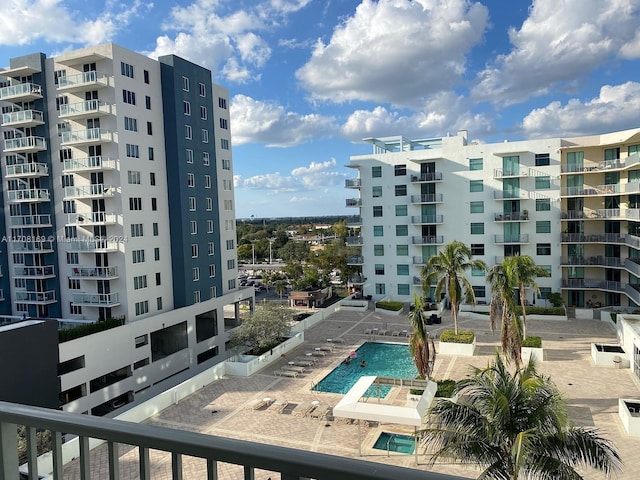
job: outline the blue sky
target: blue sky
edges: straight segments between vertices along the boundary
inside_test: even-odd
[[[370,153],[370,146],[361,142],[364,137],[400,135],[410,138],[438,137],[466,128],[471,139],[483,142],[591,134],[640,127],[640,0],[524,0],[471,2],[463,0],[265,0],[125,1],[87,2],[83,0],[4,0],[0,17],[0,65],[7,66],[11,57],[39,51],[51,56],[71,49],[111,41],[153,57],[171,52],[212,69],[214,81],[230,89],[237,218],[357,214],[357,210],[345,208],[345,199],[356,193],[344,188],[344,179],[356,177],[356,171],[346,168],[350,155]]]

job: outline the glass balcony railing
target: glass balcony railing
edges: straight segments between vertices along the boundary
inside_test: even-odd
[[[81,293],[72,293],[72,301],[75,305],[84,306],[112,307],[119,305],[118,292],[108,293],[89,293],[81,292]]]
[[[523,234],[517,235],[495,235],[494,240],[496,244],[504,244],[513,243],[518,244],[529,243],[529,238],[528,234]]]
[[[411,175],[411,183],[420,183],[437,182],[442,181],[442,172],[430,172],[426,173],[421,173],[418,175]]]
[[[109,77],[103,73],[95,71],[89,71],[78,74],[60,77],[58,79],[58,89],[63,90],[76,89],[85,87],[100,86],[107,86]]]
[[[361,180],[360,178],[356,178],[354,179],[346,179],[345,182],[345,187],[348,188],[360,188],[361,186]]]
[[[81,278],[93,279],[114,278],[118,276],[117,270],[116,266],[99,267],[95,266],[78,266],[72,268],[72,277]]]
[[[14,276],[19,277],[27,277],[31,278],[44,277],[51,277],[55,276],[55,271],[54,266],[27,266],[22,265],[18,266],[14,266]]]
[[[443,236],[415,236],[411,238],[414,245],[434,245],[443,244],[444,240]]]
[[[33,83],[24,83],[20,84],[14,85],[0,88],[0,101],[7,101],[31,98],[39,98],[42,94],[41,86]]]
[[[18,177],[29,176],[33,177],[38,176],[47,176],[49,173],[48,169],[48,165],[43,163],[25,163],[21,164],[7,165],[6,170],[6,177]]]
[[[53,241],[49,240],[29,240],[19,241],[19,238],[18,241],[11,241],[10,246],[11,251],[15,252],[34,253],[49,253],[53,252]]]
[[[35,215],[13,216],[9,217],[10,219],[10,226],[15,227],[43,227],[52,225],[51,219],[51,215],[45,214],[40,215]]]
[[[118,251],[118,243],[113,241],[109,241],[105,239],[88,239],[86,240],[77,240],[73,242],[69,242],[69,251],[74,252],[99,253],[106,253]]]
[[[115,213],[99,212],[89,212],[85,213],[80,213],[68,214],[68,224],[84,224],[88,225],[95,224],[112,224],[116,223],[117,218]]]
[[[30,189],[28,190],[9,190],[7,193],[9,202],[15,203],[20,202],[39,202],[48,201],[50,198],[50,194],[48,189]]]
[[[15,297],[17,302],[25,303],[38,304],[47,304],[56,302],[56,295],[54,290],[53,290],[39,292],[37,291],[15,291]]]
[[[91,114],[93,115],[102,113],[107,114],[111,111],[110,105],[95,99],[93,100],[88,100],[81,102],[63,105],[60,106],[59,115],[61,117],[66,117],[81,116],[87,114]]]
[[[110,142],[112,138],[111,132],[109,130],[98,128],[90,128],[92,129],[68,132],[62,132],[61,137],[61,143],[64,144],[86,143],[103,142]]]
[[[90,157],[73,159],[68,159],[64,161],[63,168],[66,172],[100,170],[112,170],[116,168],[116,161],[114,160],[105,158],[101,156],[94,156]]]
[[[443,215],[423,215],[421,216],[412,216],[411,218],[412,224],[443,224]]]
[[[64,188],[64,197],[69,198],[77,198],[100,197],[110,197],[114,195],[115,190],[114,186],[101,184],[90,184],[92,185],[76,186],[68,186]]]
[[[411,195],[411,203],[443,203],[443,194],[423,194],[421,195]]]
[[[24,111],[19,111],[2,114],[2,126],[34,125],[40,124],[44,124],[44,119],[42,111],[32,110],[22,110]]]
[[[18,138],[8,139],[5,140],[5,151],[41,151],[47,149],[47,142],[43,137],[31,136]]]

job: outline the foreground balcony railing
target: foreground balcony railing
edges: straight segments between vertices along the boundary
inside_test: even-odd
[[[98,100],[87,100],[82,102],[64,105],[60,105],[60,111],[59,116],[63,118],[68,117],[75,117],[91,115],[109,114],[111,111],[111,106]]]
[[[118,292],[106,293],[91,293],[81,292],[72,294],[72,304],[79,306],[111,307],[120,305]]]
[[[623,267],[623,262],[620,258],[616,257],[594,256],[584,257],[586,256],[569,256],[562,259],[562,266],[594,266],[617,267]]]
[[[564,279],[563,278],[561,288],[580,289],[593,289],[606,290],[618,292],[623,292],[624,288],[621,282],[601,280],[585,279]]]
[[[113,241],[109,241],[105,239],[87,239],[85,240],[77,240],[69,243],[69,251],[73,252],[100,253],[118,252],[118,243]]]
[[[522,234],[518,235],[514,234],[515,235],[495,235],[494,240],[496,244],[507,244],[511,243],[516,244],[522,244],[529,243],[529,238],[528,234]]]
[[[60,411],[4,402],[0,402],[0,431],[2,435],[0,477],[9,480],[18,480],[17,430],[15,425],[26,425],[27,438],[35,438],[36,430],[49,430],[52,434],[52,445],[53,479],[59,480],[63,479],[63,456],[62,433],[68,433],[77,436],[79,448],[78,459],[83,478],[90,478],[92,460],[97,463],[94,453],[89,450],[89,439],[94,438],[106,441],[104,465],[108,467],[108,479],[120,479],[119,444],[130,445],[138,448],[137,478],[149,480],[154,462],[170,465],[170,478],[176,480],[188,477],[189,472],[183,472],[183,458],[195,457],[205,461],[201,463],[202,473],[195,478],[218,479],[218,470],[223,471],[225,464],[244,466],[244,479],[254,479],[256,469],[275,473],[271,477],[283,480],[299,480],[313,478],[319,480],[460,480],[460,478],[416,469],[412,469],[288,448],[163,427],[69,413]],[[26,450],[31,478],[38,478],[35,442]],[[170,462],[166,459],[157,460],[155,455],[150,455],[151,451],[163,452],[172,457]]]
[[[112,159],[108,159],[101,156],[92,156],[94,157],[89,157],[74,159],[68,159],[64,161],[63,168],[65,172],[93,171],[98,170],[112,170],[116,168],[116,161]]]
[[[442,172],[431,172],[427,173],[422,173],[418,175],[411,175],[411,183],[419,183],[438,182],[442,181]]]
[[[349,198],[351,199],[346,199],[346,207],[360,207],[362,204],[362,202],[360,198]]]
[[[50,278],[55,277],[55,270],[54,266],[50,265],[44,266],[27,266],[21,265],[19,266],[14,266],[14,277],[27,278]]]
[[[361,186],[361,180],[360,178],[356,178],[354,179],[346,179],[345,182],[345,187],[348,188],[360,188]]]
[[[351,237],[346,237],[346,244],[350,246],[359,246],[363,245],[363,238],[360,236],[349,236]]]
[[[50,304],[56,302],[56,296],[54,290],[47,291],[16,291],[15,296],[16,301],[21,303],[36,304]]]
[[[19,111],[2,114],[2,126],[21,126],[25,127],[30,126],[40,125],[44,123],[43,112],[36,110],[22,110]]]
[[[94,266],[79,266],[72,268],[72,277],[76,278],[80,278],[91,279],[99,280],[107,278],[118,278],[117,267],[115,266],[100,267]]]
[[[48,175],[48,168],[47,164],[43,163],[25,163],[21,164],[7,165],[6,170],[7,168],[6,178],[16,177],[39,177]]]
[[[7,193],[9,203],[34,202],[45,202],[50,200],[50,194],[48,189],[26,189],[24,190],[9,190]]]
[[[63,132],[61,135],[61,144],[66,145],[82,144],[95,143],[108,142],[112,141],[112,133],[108,130],[100,128],[92,128],[90,129],[68,132]]]
[[[364,257],[362,256],[349,256],[347,260],[347,265],[360,265],[364,264]]]
[[[34,136],[27,136],[29,137],[24,137],[9,139],[5,140],[5,152],[28,152],[43,151],[47,149],[47,144],[44,137]]]
[[[112,197],[115,191],[114,187],[110,185],[98,184],[89,184],[91,185],[77,186],[68,186],[64,188],[64,198],[83,198],[106,197]]]
[[[420,195],[411,195],[411,203],[418,204],[443,203],[443,194],[424,194]]]
[[[443,215],[437,215],[432,215],[412,216],[411,219],[412,224],[443,224]]]
[[[561,166],[561,173],[584,173],[597,172],[607,170],[620,169],[627,168],[640,162],[640,153],[635,153],[623,159],[615,159],[592,163],[589,163],[581,165],[565,165]]]
[[[90,71],[79,74],[60,77],[58,79],[58,90],[68,90],[83,89],[86,87],[93,87],[108,86],[109,78],[106,74],[95,71]]]
[[[85,213],[78,213],[68,214],[68,219],[67,224],[78,225],[104,225],[115,224],[117,220],[117,216],[115,213],[99,212],[89,212]]]
[[[10,227],[46,227],[52,225],[51,215],[47,214],[42,214],[40,215],[33,215],[13,216],[9,217],[10,219]]]
[[[444,237],[440,235],[438,236],[416,236],[412,237],[412,244],[417,245],[435,245],[444,244]]]
[[[29,83],[23,83],[0,88],[0,100],[5,101],[20,101],[39,98],[42,98],[42,90],[40,85]]]

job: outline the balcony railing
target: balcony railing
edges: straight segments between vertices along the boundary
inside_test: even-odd
[[[113,197],[115,189],[112,185],[96,184],[89,184],[91,185],[77,186],[67,186],[64,190],[64,198],[85,198],[108,197]]]
[[[151,478],[152,460],[171,466],[169,477],[175,480],[189,477],[193,472],[183,472],[183,457],[201,459],[202,472],[197,472],[195,478],[215,479],[226,464],[239,465],[244,468],[244,478],[254,478],[257,470],[274,472],[273,477],[283,480],[301,480],[307,478],[322,480],[460,480],[460,478],[417,469],[412,469],[272,445],[251,442],[201,433],[85,415],[79,415],[61,411],[4,402],[0,402],[0,428],[6,441],[2,443],[0,477],[12,480],[18,479],[17,432],[15,425],[26,425],[28,439],[37,431],[46,430],[51,431],[52,443],[53,478],[63,479],[63,469],[62,434],[67,433],[78,437],[80,471],[90,476],[92,462],[101,462],[108,467],[108,479],[121,478],[119,452],[119,444],[137,446],[139,460],[133,469],[138,477],[144,480]],[[105,458],[95,458],[89,447],[89,438],[106,441]],[[27,448],[27,457],[31,478],[38,478],[37,463],[36,448]],[[171,458],[155,460],[151,450]]]
[[[16,301],[21,303],[38,304],[48,304],[56,302],[56,296],[54,290],[40,292],[38,291],[16,291],[15,294]]]
[[[362,204],[362,202],[360,198],[349,198],[351,199],[346,199],[346,207],[360,207]]]
[[[519,235],[495,235],[494,240],[496,244],[524,244],[529,243],[529,234],[521,234]]]
[[[499,168],[501,169],[494,169],[494,177],[495,179],[510,177],[508,178],[524,177],[529,176],[529,168],[511,168],[505,169]]]
[[[38,278],[55,277],[55,269],[53,265],[45,266],[27,266],[22,265],[18,266],[14,266],[14,277]]]
[[[528,193],[525,191],[494,191],[494,200],[505,200],[524,199],[528,199]]]
[[[346,179],[345,182],[345,187],[348,188],[360,188],[361,186],[361,180],[360,178],[356,178],[354,179]]]
[[[5,151],[9,152],[13,151],[18,152],[25,152],[42,151],[47,149],[47,141],[42,137],[32,136],[9,139],[5,139]]]
[[[49,174],[48,169],[48,165],[43,163],[25,163],[21,164],[7,165],[6,170],[7,170],[6,177],[33,177],[46,176]]]
[[[356,274],[351,276],[350,276],[347,281],[348,284],[364,284],[366,281],[368,279],[361,274]]]
[[[7,193],[9,202],[15,203],[26,202],[42,202],[49,201],[50,197],[49,189],[26,189],[24,190],[9,190]]]
[[[80,74],[61,77],[58,78],[58,90],[67,90],[82,89],[86,87],[93,87],[108,86],[109,77],[103,73],[95,71],[90,71],[88,72],[84,72]]]
[[[109,130],[98,128],[90,128],[92,129],[68,132],[62,132],[61,137],[61,143],[64,145],[83,144],[92,143],[111,142],[112,138],[112,134]]]
[[[51,215],[45,214],[40,215],[35,215],[13,216],[9,217],[10,219],[10,227],[43,227],[52,226]]]
[[[86,213],[78,213],[68,214],[68,219],[67,224],[86,225],[94,225],[115,224],[117,219],[116,213],[96,212],[88,212]]]
[[[12,252],[37,253],[49,253],[53,252],[53,241],[49,240],[44,240],[30,241],[14,241],[10,242]]]
[[[2,126],[22,126],[24,127],[44,124],[44,119],[43,112],[36,110],[22,110],[19,111],[2,114]]]
[[[585,165],[563,165],[561,168],[561,173],[590,173],[616,169],[624,169],[639,163],[640,159],[640,153],[635,153],[623,159],[617,159],[609,160],[593,163],[589,163]]]
[[[111,111],[111,106],[98,100],[87,100],[83,102],[64,105],[60,105],[59,116],[63,118],[68,117],[75,117],[89,115],[109,114]]]
[[[435,245],[444,244],[444,236],[415,236],[411,238],[414,245]]]
[[[443,215],[423,215],[421,216],[412,216],[411,219],[412,224],[443,224]]]
[[[112,159],[108,159],[101,156],[92,156],[94,157],[89,157],[74,159],[68,159],[64,161],[63,168],[65,172],[93,171],[102,170],[112,170],[116,168],[116,161]]]
[[[23,83],[0,88],[0,101],[19,101],[38,98],[42,98],[42,90],[40,85],[29,83]]]
[[[494,220],[497,222],[523,221],[529,221],[528,211],[526,214],[522,212],[511,212],[509,213],[498,213],[494,214]]]
[[[621,193],[621,184],[604,184],[594,186],[588,185],[569,187],[562,187],[560,195],[563,196],[595,196],[611,194],[617,194]]]
[[[363,244],[363,238],[360,236],[348,236],[350,237],[346,237],[346,244],[352,246],[359,246]]]
[[[73,242],[69,242],[69,251],[73,252],[90,253],[106,253],[118,251],[118,243],[104,239],[88,239],[86,240],[78,240]]]
[[[120,304],[119,297],[117,292],[107,293],[92,293],[80,292],[72,294],[72,303],[78,306],[114,307]]]
[[[114,278],[118,277],[117,268],[116,266],[99,267],[95,266],[78,266],[72,268],[72,277],[79,278],[95,279],[97,280],[107,278]]]
[[[621,259],[617,257],[593,256],[588,257],[580,256],[568,256],[570,257],[563,258],[562,261],[563,266],[594,266],[617,267],[622,267],[623,263]]]
[[[349,258],[348,256],[347,263],[349,265],[362,265],[364,262],[364,258],[361,256],[350,256]]]
[[[611,233],[601,234],[566,233],[561,235],[561,242],[566,243],[602,243],[625,244],[635,248],[640,248],[640,237],[628,234]]]
[[[640,259],[638,258],[626,258],[623,264],[624,268],[632,273],[636,276],[640,277]]]
[[[443,194],[424,194],[420,195],[411,195],[411,202],[417,204],[443,203]]]
[[[418,256],[414,256],[412,259],[412,264],[415,265],[423,265],[425,264],[427,259],[423,258],[425,257]]]
[[[596,289],[613,291],[618,292],[623,292],[624,288],[621,282],[587,279],[562,279],[562,288],[579,289]]]
[[[411,183],[419,183],[438,182],[442,181],[442,172],[431,172],[427,173],[421,173],[418,175],[411,175]]]

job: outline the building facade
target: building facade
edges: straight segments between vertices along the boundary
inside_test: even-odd
[[[364,139],[374,147],[371,154],[351,157],[349,166],[358,170],[357,178],[346,180],[346,187],[360,192],[358,197],[347,199],[347,206],[359,208],[361,223],[354,228],[347,242],[361,251],[349,259],[349,264],[362,269],[349,280],[353,289],[378,299],[388,297],[395,300],[412,301],[413,293],[422,292],[420,272],[426,261],[445,244],[458,240],[469,246],[474,256],[491,266],[512,255],[529,255],[551,275],[539,279],[540,295],[531,290],[527,293],[530,304],[547,305],[546,298],[552,292],[561,292],[567,306],[588,307],[639,304],[640,300],[636,287],[640,271],[634,259],[640,255],[640,240],[637,236],[636,175],[640,175],[638,129],[610,134],[576,138],[556,138],[485,144],[468,141],[466,130],[450,137],[413,140],[396,137]],[[489,303],[490,291],[483,271],[468,271],[467,275],[479,303]],[[427,296],[434,297],[433,285]]]

